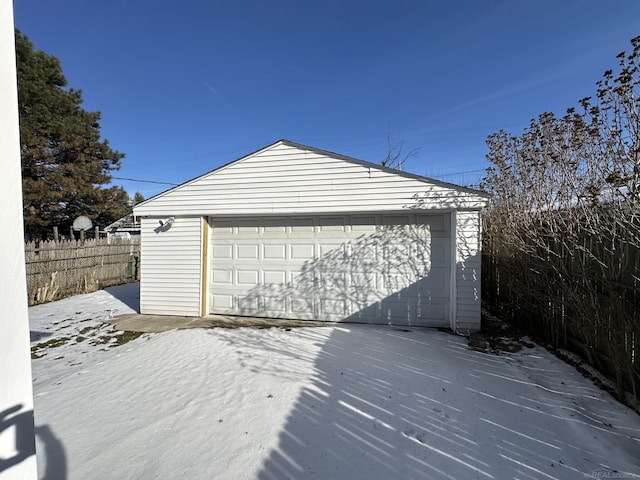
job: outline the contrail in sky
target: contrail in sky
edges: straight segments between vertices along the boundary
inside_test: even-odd
[[[218,91],[211,86],[208,82],[204,81],[204,85],[210,90],[223,102],[228,106],[230,106],[228,102],[220,95]]]

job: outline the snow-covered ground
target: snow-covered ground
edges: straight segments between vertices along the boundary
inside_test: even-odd
[[[640,478],[640,417],[539,346],[498,356],[469,350],[465,338],[429,329],[341,325],[323,328],[275,329],[195,329],[146,334],[133,339],[100,322],[107,317],[136,311],[139,285],[131,284],[30,308],[34,385],[39,478],[54,479],[360,479],[495,479]]]

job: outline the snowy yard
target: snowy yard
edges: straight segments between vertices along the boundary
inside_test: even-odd
[[[586,380],[574,369],[538,346],[499,356],[469,350],[463,337],[428,329],[341,325],[324,328],[276,329],[194,329],[142,335],[133,339],[100,322],[109,316],[135,312],[138,299],[137,283],[30,308],[35,405],[39,476],[48,479],[307,479],[501,479],[640,478],[640,417]]]

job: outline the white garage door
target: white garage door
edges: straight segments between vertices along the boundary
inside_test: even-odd
[[[402,325],[449,326],[450,252],[450,218],[449,214],[429,215],[407,215],[359,215],[271,218],[211,219],[209,310],[213,313],[295,319],[306,319]]]

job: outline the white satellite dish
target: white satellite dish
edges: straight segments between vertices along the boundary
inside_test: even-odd
[[[74,221],[72,226],[74,231],[85,231],[90,230],[93,226],[91,219],[85,216],[78,216]]]

